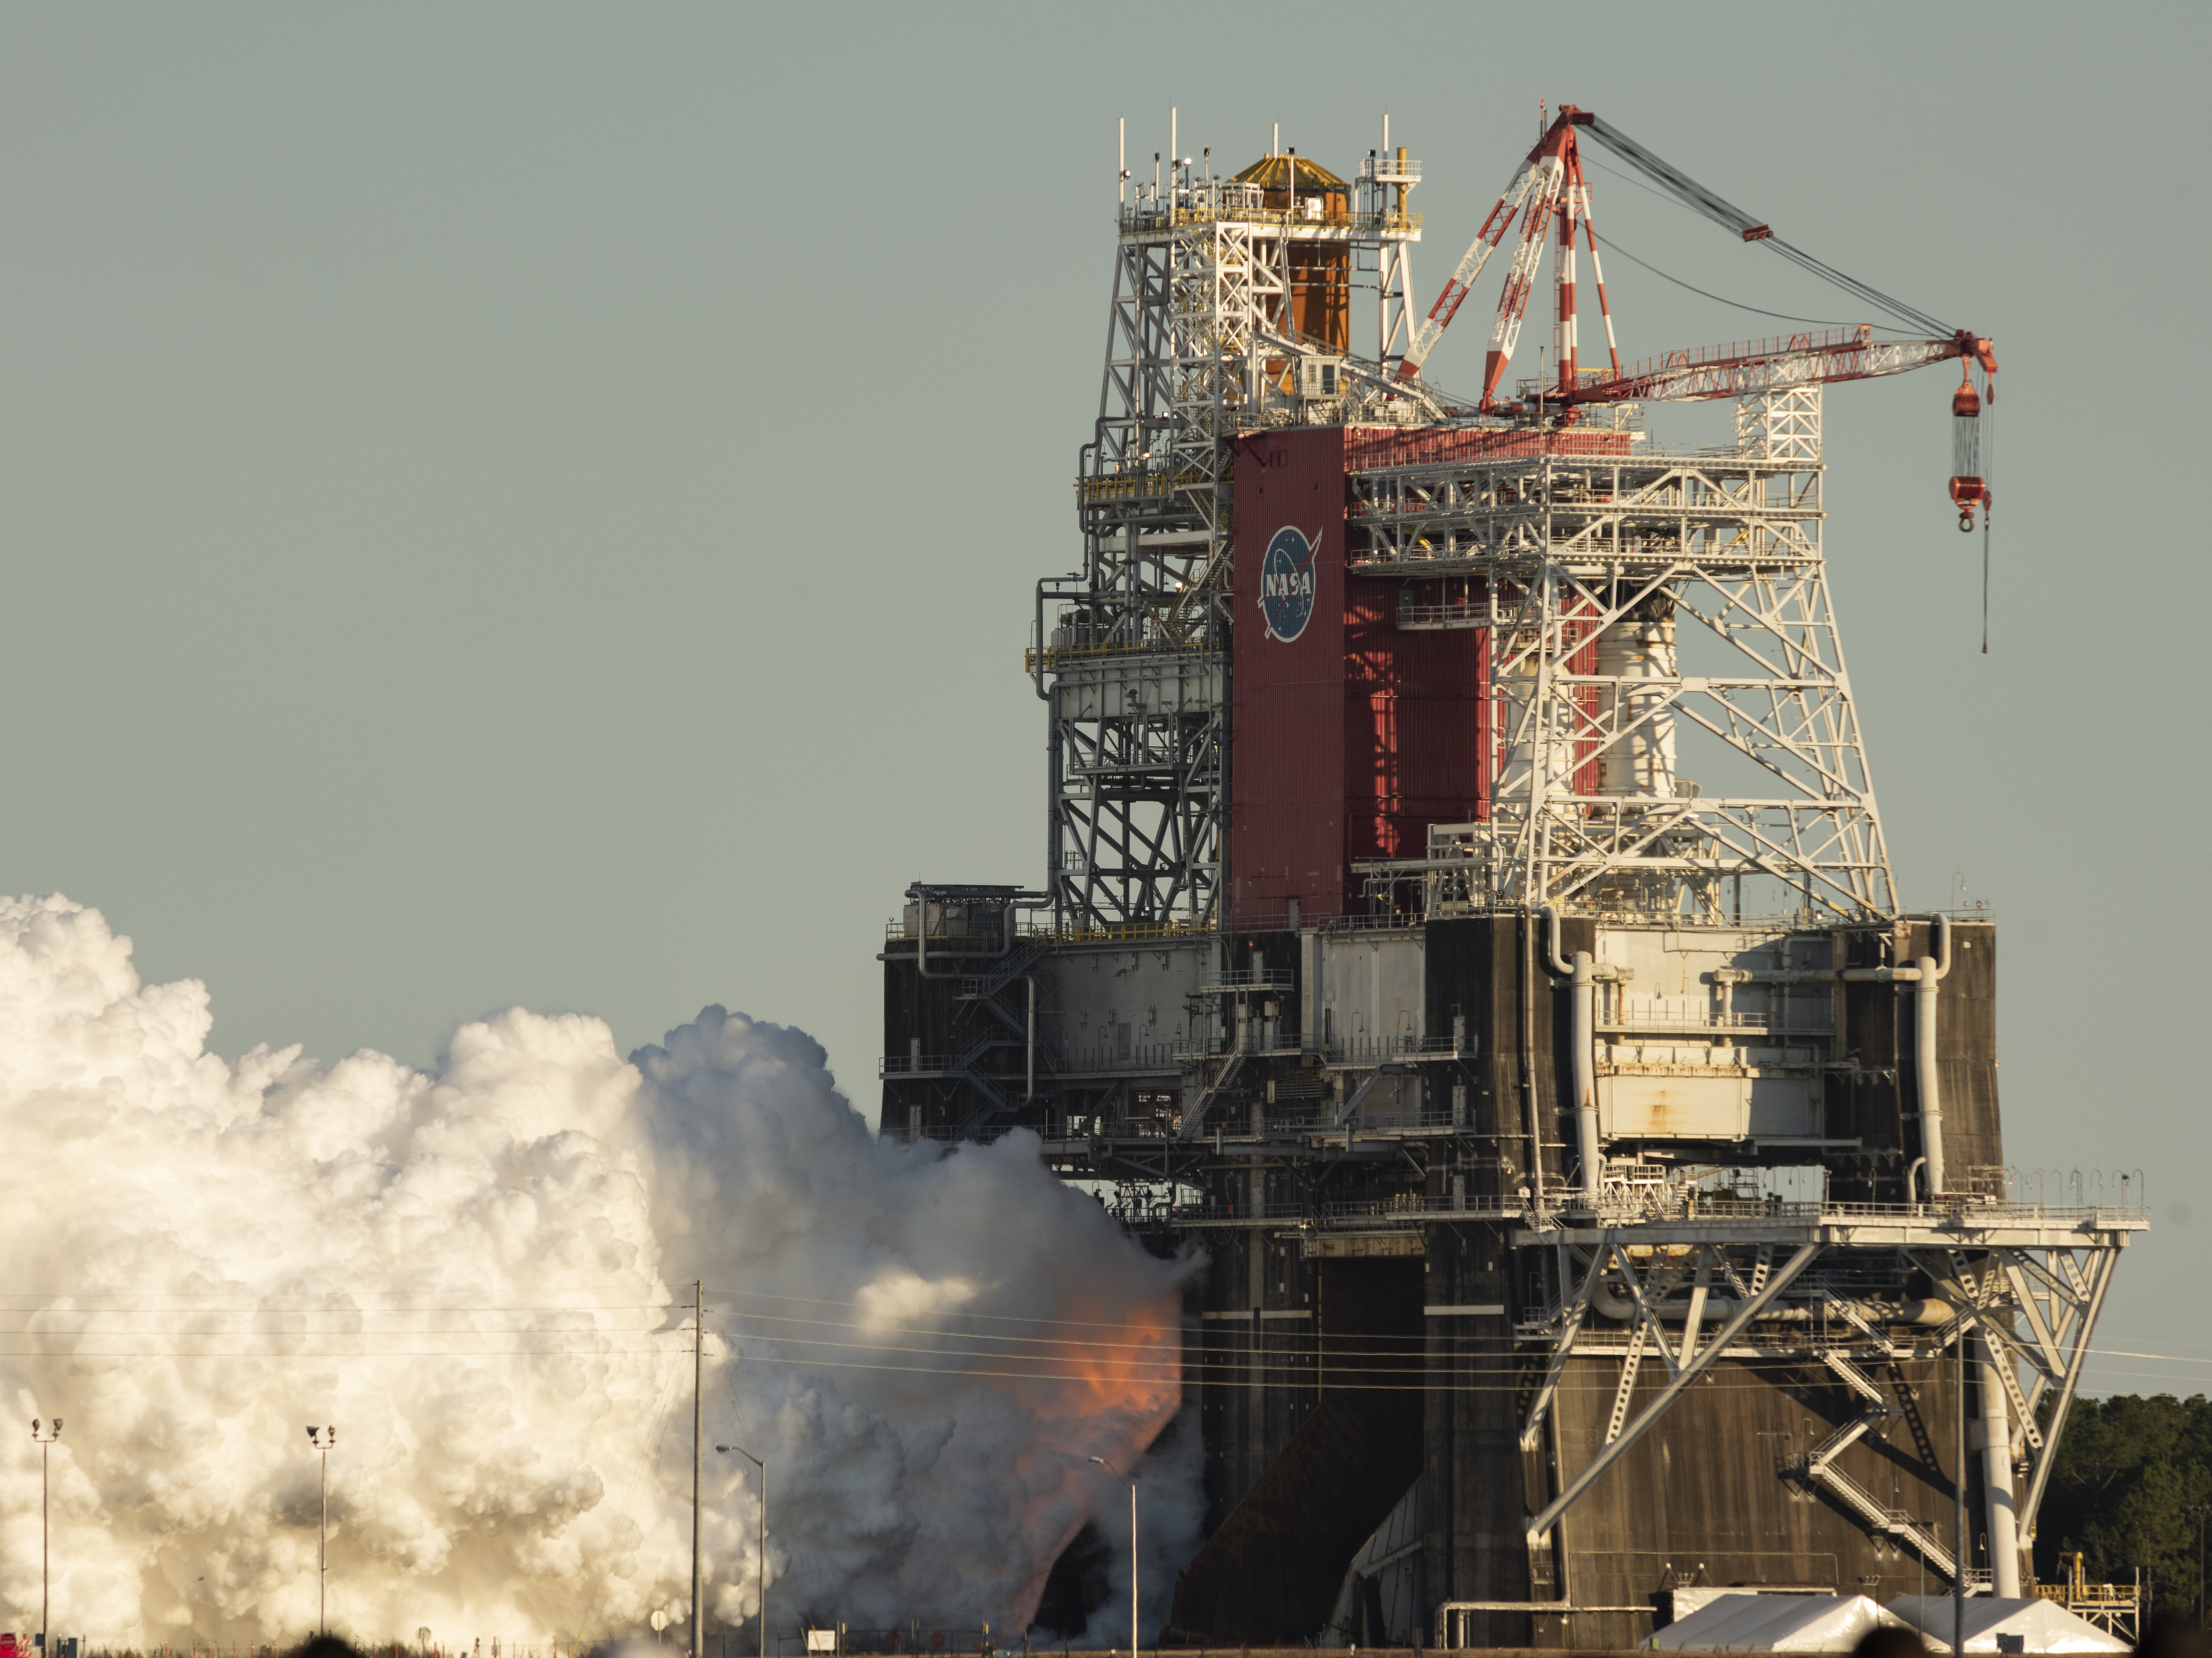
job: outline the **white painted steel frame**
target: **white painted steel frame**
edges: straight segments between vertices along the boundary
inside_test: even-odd
[[[1825,1366],[1859,1410],[1784,1473],[1826,1491],[1869,1530],[1909,1546],[1955,1584],[1961,1569],[1938,1534],[1909,1515],[1885,1508],[1836,1466],[1844,1449],[1898,1412],[1866,1373],[1905,1357],[1930,1357],[1975,1333],[1991,1345],[2028,1482],[2018,1510],[2019,1536],[2029,1538],[2121,1249],[2148,1221],[2133,1211],[2048,1212],[2040,1206],[1983,1205],[1862,1218],[1848,1212],[1700,1228],[1688,1214],[1653,1226],[1569,1226],[1516,1237],[1516,1244],[1550,1242],[1559,1259],[1561,1280],[1553,1309],[1522,1327],[1522,1339],[1543,1344],[1543,1370],[1528,1400],[1520,1439],[1524,1451],[1537,1447],[1566,1365],[1572,1357],[1618,1360],[1620,1380],[1603,1445],[1527,1525],[1533,1548],[1643,1433],[1656,1424],[1687,1383],[1723,1356]],[[1903,1283],[1909,1270],[1964,1292],[1941,1299],[1954,1310],[1940,1325],[1914,1328],[1870,1318],[1844,1286]],[[1635,1309],[1626,1342],[1595,1339],[1588,1315],[1609,1281]],[[1641,1357],[1655,1345],[1670,1372],[1668,1385],[1632,1420],[1626,1416]],[[1672,1348],[1656,1305],[1694,1265],[1695,1282],[1677,1353]],[[1735,1292],[1736,1309],[1720,1331],[1706,1339],[1702,1327],[1708,1290],[1723,1281]],[[1793,1286],[1804,1306],[1798,1322],[1753,1335],[1753,1327]],[[1755,1248],[1759,1257],[1747,1279],[1735,1256]],[[1795,1246],[1789,1260],[1769,1271],[1775,1248]],[[2045,1396],[2056,1392],[2048,1423],[2036,1421]],[[1688,1258],[1666,1253],[1687,1244]]]
[[[1316,343],[1286,337],[1292,243],[1338,243],[1375,261],[1387,348],[1394,314],[1402,332],[1409,245],[1419,239],[1418,220],[1382,197],[1400,175],[1387,169],[1361,210],[1342,222],[1311,221],[1267,207],[1261,190],[1175,168],[1162,187],[1122,207],[1099,407],[1092,440],[1083,448],[1076,491],[1085,554],[1079,574],[1042,584],[1031,674],[1051,713],[1047,870],[1057,930],[1084,934],[1212,926],[1220,915],[1223,832],[1229,774],[1230,497],[1234,435],[1254,427],[1339,420],[1388,404],[1432,416],[1437,405],[1425,390],[1394,386],[1380,366],[1346,358],[1347,392],[1322,404],[1297,398],[1288,361]],[[1155,656],[1199,665],[1215,698],[1180,698],[1173,710],[1115,706],[1082,694],[1085,678]]]
[[[1823,919],[1886,917],[1896,913],[1895,887],[1822,559],[1818,388],[1758,399],[1740,416],[1738,452],[1674,456],[1557,452],[1395,468],[1354,476],[1354,564],[1365,573],[1462,580],[1465,603],[1401,604],[1401,629],[1469,628],[1488,635],[1498,758],[1490,820],[1442,832],[1426,859],[1400,867],[1425,879],[1428,909],[1556,905],[1611,914],[1723,915],[1727,878],[1763,873],[1803,895],[1804,908]],[[1662,723],[1703,731],[1759,766],[1773,785],[1766,793],[1635,799],[1577,790],[1576,774]],[[1571,659],[1599,630],[1656,612],[1721,646],[1729,673],[1631,678],[1574,671]]]

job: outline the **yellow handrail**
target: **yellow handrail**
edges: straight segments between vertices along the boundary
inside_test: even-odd
[[[1042,653],[1042,665],[1048,671],[1062,661],[1122,656],[1152,655],[1183,652],[1201,652],[1208,647],[1203,638],[1177,641],[1162,640],[1142,643],[1049,647]],[[1034,647],[1024,649],[1024,672],[1034,672],[1039,665],[1039,653]]]
[[[1153,496],[1209,487],[1212,481],[1194,469],[1174,473],[1161,471],[1139,471],[1098,478],[1079,477],[1074,483],[1080,500],[1085,502]]]

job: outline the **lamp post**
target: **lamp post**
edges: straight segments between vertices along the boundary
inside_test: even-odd
[[[319,1531],[319,1595],[318,1610],[319,1634],[327,1635],[326,1601],[327,1574],[327,1458],[329,1451],[335,1445],[336,1426],[307,1425],[305,1430],[312,1447],[319,1451],[320,1461],[320,1517]]]
[[[1134,1474],[1122,1474],[1103,1458],[1093,1455],[1088,1459],[1091,1463],[1106,1467],[1128,1482],[1130,1497],[1131,1543],[1130,1658],[1136,1658],[1139,1648],[1139,1566],[1138,1546],[1137,1479]]]
[[[761,1658],[766,1658],[767,1616],[765,1597],[765,1523],[768,1498],[766,1465],[763,1460],[738,1446],[717,1444],[717,1453],[739,1455],[755,1464],[761,1472],[761,1496],[757,1550],[758,1594],[758,1651]]]
[[[51,1658],[50,1631],[50,1503],[49,1459],[51,1445],[58,1439],[64,1424],[58,1417],[43,1424],[40,1418],[33,1418],[31,1424],[33,1440],[41,1448],[42,1496],[42,1590],[40,1650]]]

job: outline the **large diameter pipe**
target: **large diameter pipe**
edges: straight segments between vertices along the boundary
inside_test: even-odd
[[[1595,986],[1590,953],[1577,950],[1572,959],[1572,1076],[1576,1096],[1579,1152],[1582,1163],[1583,1196],[1594,1202],[1601,1196],[1603,1166],[1596,1102],[1595,1097],[1594,1021]]]
[[[1548,963],[1553,973],[1570,977],[1572,994],[1572,1022],[1571,1030],[1571,1082],[1575,1096],[1583,1195],[1595,1204],[1602,1191],[1603,1161],[1595,1091],[1595,963],[1589,952],[1577,950],[1570,962],[1561,952],[1559,917],[1555,906],[1543,906],[1548,929]]]
[[[1936,1327],[1950,1323],[1959,1315],[1956,1304],[1943,1299],[1910,1298],[1891,1303],[1856,1298],[1842,1305],[1873,1325]],[[1638,1315],[1632,1297],[1601,1281],[1589,1297],[1592,1310],[1608,1319],[1625,1322]],[[1732,1317],[1746,1303],[1737,1297],[1710,1293],[1698,1311],[1701,1323]],[[1771,1306],[1759,1315],[1764,1322],[1814,1322],[1823,1315],[1820,1309],[1812,1306]],[[1687,1322],[1694,1301],[1658,1300],[1646,1302],[1653,1314],[1664,1323]]]
[[[1994,1595],[2002,1600],[2021,1598],[2020,1556],[2014,1495],[2010,1434],[2006,1394],[1986,1339],[1973,1338],[1978,1363],[1988,1549]]]
[[[1941,1196],[1945,1192],[1946,1180],[1941,1096],[1937,1060],[1937,997],[1939,987],[1934,957],[1922,957],[1917,963],[1919,975],[1916,987],[1916,1067],[1923,1152],[1930,1197]]]
[[[1948,917],[1937,916],[1935,923],[1939,956],[1920,957],[1916,963],[1916,1070],[1922,1128],[1923,1152],[1926,1159],[1928,1184],[1931,1197],[1942,1196],[1946,1189],[1942,1098],[1937,1060],[1937,998],[1941,980],[1948,973],[1951,960]]]

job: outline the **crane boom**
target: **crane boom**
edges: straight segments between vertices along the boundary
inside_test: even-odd
[[[1949,359],[1972,359],[1992,378],[1997,370],[1992,342],[1962,331],[1943,339],[1875,339],[1870,325],[1671,352],[1615,373],[1584,374],[1572,388],[1547,389],[1544,400],[1565,405],[1650,400],[1692,400],[1732,397],[1904,373]]]
[[[1954,470],[1949,488],[1964,529],[1972,529],[1977,505],[1986,513],[1994,501],[1983,466],[1983,395],[1972,385],[1972,367],[1982,369],[1987,400],[1994,404],[1996,367],[1992,341],[1947,324],[1815,258],[1588,111],[1563,104],[1489,216],[1408,347],[1396,370],[1401,381],[1412,381],[1517,216],[1522,236],[1501,294],[1478,408],[1484,415],[1502,412],[1498,395],[1535,285],[1547,229],[1558,224],[1553,268],[1556,372],[1550,386],[1524,384],[1521,415],[1551,404],[1560,424],[1572,422],[1576,405],[1650,400],[1692,400],[1752,395],[1903,373],[1954,358],[1964,360],[1961,385],[1954,398]],[[1876,340],[1871,325],[1674,352],[1625,368],[1620,363],[1577,137],[1578,128],[1688,208],[1895,319],[1923,337]],[[1610,358],[1607,370],[1583,371],[1579,363],[1575,229],[1579,222],[1586,240]]]
[[[1498,201],[1410,343],[1397,372],[1402,380],[1414,379],[1486,264],[1525,205],[1523,237],[1493,336],[1492,358],[1498,357],[1498,343],[1506,339],[1503,355],[1509,357],[1534,276],[1545,231],[1562,190],[1567,186],[1572,132],[1578,112],[1565,109],[1525,158],[1520,171]],[[1519,309],[1510,308],[1517,295]]]
[[[1400,379],[1409,381],[1418,377],[1421,366],[1439,339],[1534,185],[1541,168],[1533,163],[1524,168],[1500,197],[1413,337],[1396,370]]]

